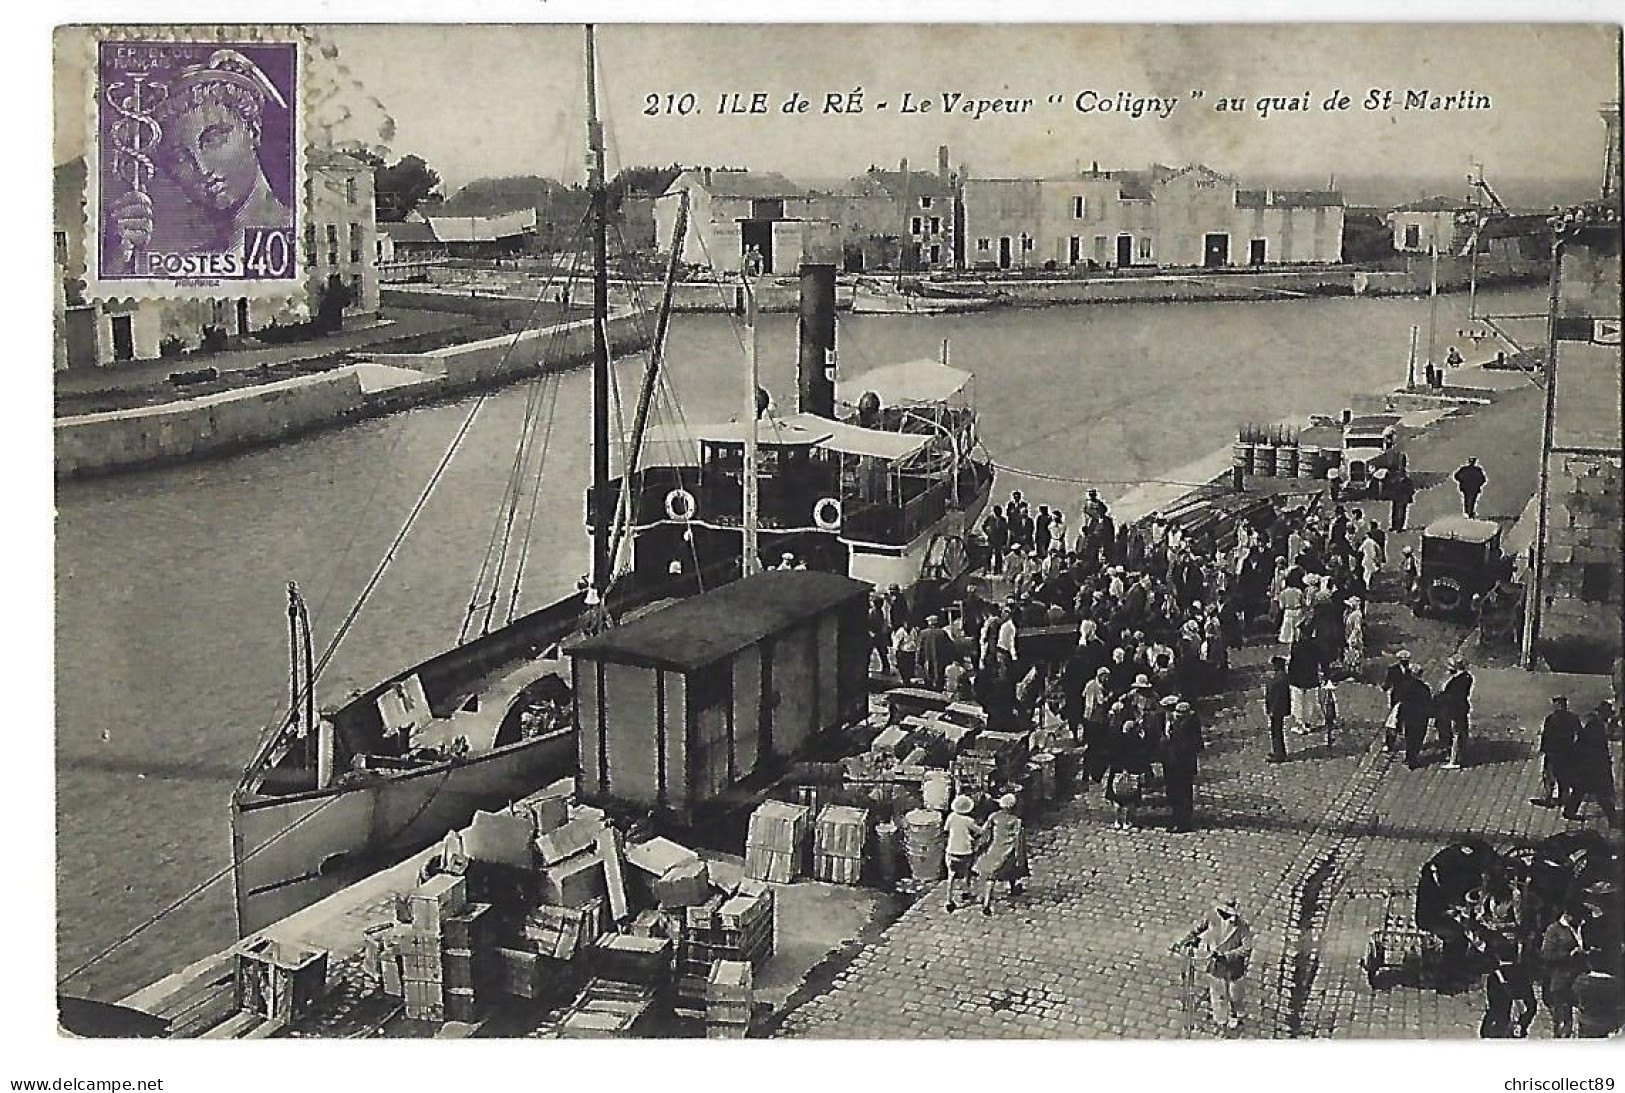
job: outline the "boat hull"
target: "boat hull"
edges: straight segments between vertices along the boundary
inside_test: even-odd
[[[466,760],[378,778],[374,783],[280,797],[241,797],[233,802],[233,833],[239,934],[246,936],[443,837],[447,830],[466,825],[477,809],[500,807],[556,779],[573,776],[576,762],[574,731],[558,731]]]

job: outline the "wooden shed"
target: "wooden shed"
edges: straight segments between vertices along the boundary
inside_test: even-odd
[[[704,805],[753,775],[770,776],[820,734],[866,716],[869,650],[866,610],[870,585],[838,575],[814,571],[772,571],[747,578],[673,605],[570,647],[578,733],[579,791],[585,800],[637,804],[689,822]]]

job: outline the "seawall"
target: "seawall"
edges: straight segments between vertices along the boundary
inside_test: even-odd
[[[295,436],[490,389],[546,371],[562,371],[588,362],[592,353],[591,320],[578,321],[415,354],[375,354],[332,370],[158,405],[55,419],[54,428],[55,473],[58,478],[84,477],[173,464],[275,444]],[[622,312],[608,321],[612,350],[630,353],[646,346],[645,327],[636,313]]]

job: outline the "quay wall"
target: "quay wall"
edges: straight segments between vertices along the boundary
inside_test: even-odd
[[[498,337],[417,354],[376,354],[366,361],[418,373],[421,378],[395,383],[380,390],[366,391],[358,367],[349,365],[325,372],[156,405],[56,419],[54,426],[55,474],[60,478],[100,475],[218,456],[277,443],[306,433],[466,395],[548,371],[564,370],[589,362],[592,352],[591,319]],[[634,313],[622,313],[608,322],[613,351],[628,352],[644,347],[646,325]]]

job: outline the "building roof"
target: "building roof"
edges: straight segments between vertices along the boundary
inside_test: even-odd
[[[688,168],[667,189],[668,194],[679,188],[686,177],[692,185],[696,180],[715,197],[766,199],[801,196],[807,191],[805,187],[776,172],[756,172],[743,169],[722,169]]]
[[[1236,207],[1249,208],[1339,207],[1344,205],[1342,194],[1334,190],[1293,190],[1250,189],[1236,191]]]
[[[866,181],[872,182],[894,199],[901,198],[906,194],[909,198],[928,197],[949,197],[953,194],[952,184],[934,172],[911,170],[905,175],[900,171],[871,168],[866,174],[855,181],[861,184]]]
[[[428,216],[428,223],[437,239],[446,243],[487,242],[514,237],[536,229],[536,213],[534,208],[524,208],[516,211],[487,216]]]
[[[410,243],[435,244],[439,241],[430,223],[425,220],[408,220],[400,222],[384,222],[378,224],[378,230],[390,238],[395,244]]]
[[[971,374],[932,360],[917,360],[884,365],[849,379],[835,381],[835,400],[854,407],[866,393],[872,391],[879,397],[881,406],[904,406],[926,402],[946,402],[965,389],[972,379]]]
[[[566,651],[575,658],[688,672],[712,664],[758,642],[817,617],[850,600],[867,598],[871,585],[836,574],[807,570],[764,572],[680,602],[570,646]]]
[[[1472,211],[1476,205],[1464,199],[1438,195],[1398,206],[1392,211],[1397,212],[1443,212]]]

